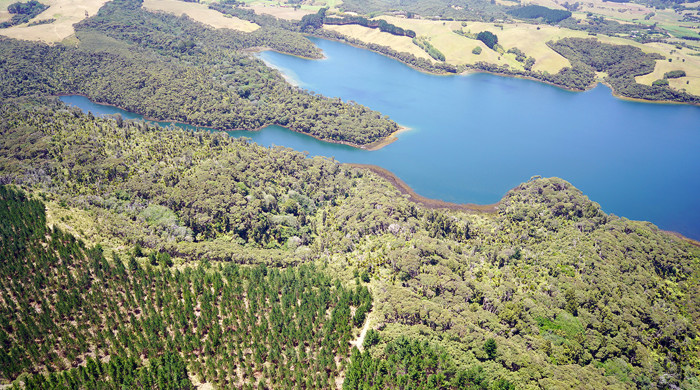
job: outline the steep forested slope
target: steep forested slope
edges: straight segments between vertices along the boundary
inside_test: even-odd
[[[104,363],[107,355],[135,361],[135,371],[144,370],[143,358],[173,351],[168,345],[198,334],[177,352],[189,370],[222,383],[235,383],[234,367],[251,368],[244,378],[283,378],[275,388],[293,387],[298,382],[284,364],[263,364],[256,360],[256,345],[244,346],[242,360],[237,357],[237,332],[216,334],[216,324],[241,323],[247,314],[239,302],[252,293],[259,297],[259,310],[273,312],[275,303],[262,298],[282,289],[286,280],[327,290],[331,300],[328,307],[356,307],[344,315],[342,331],[332,334],[333,348],[318,343],[314,353],[325,358],[304,360],[313,372],[302,388],[326,388],[334,377],[345,378],[347,388],[396,384],[434,388],[436,384],[482,388],[697,388],[700,250],[648,224],[608,215],[568,183],[559,179],[535,179],[510,191],[491,215],[427,209],[401,196],[395,188],[369,172],[280,148],[268,149],[220,134],[155,128],[139,122],[94,118],[54,101],[7,101],[0,110],[0,183],[14,183],[45,199],[50,230],[44,228],[42,211],[33,211],[35,227],[13,228],[2,245],[30,246],[37,251],[9,263],[17,276],[4,276],[3,303],[15,305],[3,313],[5,353],[19,357],[6,379],[62,361],[65,369],[99,349]],[[370,326],[363,353],[350,353],[351,327],[360,327],[367,314]],[[259,350],[277,337],[269,315],[267,327],[257,321],[254,336]],[[45,350],[21,352],[19,338],[46,337]],[[108,323],[141,335],[126,343],[110,336]],[[27,309],[31,313],[21,332],[10,312]],[[84,305],[71,304],[71,285],[78,285]],[[62,335],[74,332],[86,340],[65,346]],[[70,260],[51,248],[65,242]],[[322,317],[316,306],[317,321],[333,321],[330,312]],[[69,286],[66,297],[47,292]],[[297,270],[301,263],[315,264],[316,270]],[[63,324],[68,319],[71,327],[54,329],[49,323]],[[170,332],[184,322],[186,332]],[[71,241],[70,233],[89,244]],[[339,278],[340,283],[331,282],[325,274]],[[367,300],[366,286],[371,290],[372,304]],[[35,270],[56,268],[45,275]],[[54,348],[60,359],[46,353]],[[297,324],[296,317],[281,324]],[[81,260],[82,268],[68,265]],[[339,364],[327,364],[332,355]],[[124,315],[111,318],[111,310]]]

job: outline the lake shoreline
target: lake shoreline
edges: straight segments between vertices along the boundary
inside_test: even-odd
[[[354,168],[369,170],[388,182],[403,195],[407,195],[409,200],[424,207],[431,209],[447,209],[457,211],[475,212],[491,214],[497,212],[501,201],[493,204],[481,205],[469,203],[463,204],[442,201],[442,200],[427,198],[418,194],[407,184],[392,172],[376,165],[353,163],[341,163],[344,165]],[[686,243],[700,248],[700,241],[688,237],[678,232],[669,230],[659,229],[664,233]]]
[[[595,88],[602,81],[597,81],[583,89],[576,89],[564,86],[557,84],[544,80],[529,76],[486,71],[487,70],[473,69],[468,69],[458,74],[465,76],[471,74],[488,74],[502,77],[506,77],[518,79],[528,80],[552,86],[566,91],[573,92],[586,92],[591,90]],[[614,90],[613,93],[614,96]]]
[[[319,35],[315,35],[311,34],[310,37],[332,41],[344,44],[360,49],[367,50],[397,61],[417,71],[427,74],[435,76],[450,76],[459,75],[459,73],[450,73],[446,72],[442,73],[432,72],[422,68],[405,62],[397,58],[382,52],[374,50],[367,46],[349,41],[325,36]],[[276,51],[271,49],[270,49],[272,51]]]
[[[608,82],[604,81],[599,81],[598,83],[602,84],[609,88],[612,92],[613,96],[621,100],[641,103],[662,104],[682,105],[686,105],[700,107],[700,103],[693,103],[681,102],[662,100],[648,100],[637,98],[628,97],[621,95],[617,92],[615,90]]]
[[[365,44],[356,43],[336,38],[311,34],[312,37],[346,44],[353,47],[373,52],[397,61],[413,69],[423,73],[435,76],[449,76],[466,75],[474,73],[483,73],[498,76],[530,80],[553,86],[571,92],[584,92],[592,90],[599,84],[605,85],[610,88],[613,96],[618,99],[638,102],[643,103],[663,104],[686,105],[700,107],[700,103],[681,102],[666,100],[651,100],[627,97],[619,94],[609,83],[601,80],[597,80],[593,83],[582,90],[568,87],[530,76],[503,73],[471,68],[458,73],[452,73],[446,72],[440,73],[427,70],[408,63],[394,56],[372,49]],[[387,45],[390,49],[395,50],[395,49]],[[275,51],[273,49],[268,50]]]
[[[408,199],[413,202],[432,209],[446,209],[458,211],[462,211],[488,213],[494,213],[498,211],[499,202],[494,204],[480,205],[468,203],[462,204],[447,202],[440,200],[427,198],[418,194],[400,178],[390,171],[377,165],[353,163],[344,163],[342,164],[354,168],[366,169],[376,174],[380,177],[387,181],[399,191],[403,195],[408,195]]]
[[[298,58],[309,60],[323,60],[327,58],[323,52],[321,52],[321,57],[317,58],[311,57],[279,51],[269,47],[265,46],[255,46],[257,47],[252,47],[241,49],[241,52],[254,54],[259,53],[266,51],[272,51]]]
[[[96,104],[112,107],[125,111],[132,112],[143,117],[143,120],[150,122],[157,122],[184,125],[194,127],[198,130],[205,130],[223,132],[229,132],[244,131],[257,132],[271,126],[278,126],[293,132],[310,137],[323,142],[334,144],[339,144],[352,147],[360,150],[375,151],[380,149],[398,140],[398,134],[411,129],[400,124],[398,129],[386,136],[366,145],[361,145],[346,141],[341,141],[324,139],[314,135],[281,125],[273,123],[262,125],[256,128],[250,129],[244,128],[222,129],[194,124],[185,122],[169,120],[162,120],[151,118],[125,108],[109,103],[93,101],[89,96],[81,93],[60,93],[52,96],[61,97],[80,96],[85,98]]]
[[[678,232],[665,230],[662,229],[662,231],[676,238],[689,244],[700,248],[700,241],[687,237],[682,234]]]
[[[392,143],[398,140],[398,135],[404,132],[411,130],[411,128],[404,126],[399,125],[399,129],[393,132],[389,135],[381,139],[369,144],[359,147],[362,149],[370,151],[374,151],[379,150]]]

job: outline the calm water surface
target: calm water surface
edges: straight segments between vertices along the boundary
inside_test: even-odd
[[[282,145],[315,155],[331,156],[342,162],[376,164],[392,171],[423,196],[455,202],[495,203],[511,188],[535,175],[558,176],[572,183],[608,212],[634,219],[651,221],[664,229],[678,231],[692,238],[700,238],[700,107],[630,102],[614,98],[607,87],[600,86],[588,92],[576,93],[532,81],[481,74],[461,76],[435,76],[422,73],[384,56],[332,41],[313,40],[327,54],[325,60],[308,60],[273,52],[263,52],[259,56],[304,88],[329,96],[355,101],[381,112],[411,130],[400,135],[398,141],[374,152],[323,142],[273,125],[259,132],[232,132],[232,136],[246,136],[263,145]],[[63,97],[64,101],[99,114],[120,112],[127,117],[140,117],[111,107],[97,105],[82,97]]]

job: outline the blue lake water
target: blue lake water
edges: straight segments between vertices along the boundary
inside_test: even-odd
[[[399,62],[366,50],[331,41],[313,39],[326,55],[324,60],[308,60],[273,52],[263,52],[259,56],[304,88],[329,96],[355,101],[381,112],[411,130],[399,135],[399,140],[375,152],[324,142],[273,125],[258,132],[232,132],[232,136],[245,136],[262,145],[282,145],[315,155],[334,157],[339,161],[379,165],[393,172],[423,196],[455,202],[495,203],[511,188],[535,175],[558,176],[570,182],[609,212],[632,219],[651,221],[664,229],[680,232],[692,238],[700,238],[700,106],[640,103],[615,99],[607,87],[599,86],[588,92],[576,93],[533,81],[482,74],[438,76],[421,73]],[[140,117],[112,107],[96,105],[84,97],[62,97],[67,102],[98,114],[120,113],[129,119]]]

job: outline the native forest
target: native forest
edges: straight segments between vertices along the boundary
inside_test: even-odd
[[[279,146],[267,147],[226,133],[275,125],[325,141],[364,149],[382,143],[401,128],[393,119],[372,107],[313,92],[291,82],[257,56],[261,49],[320,60],[325,55],[308,37],[336,40],[392,57],[420,71],[441,74],[487,72],[506,77],[522,77],[580,92],[604,82],[619,98],[700,105],[700,3],[681,0],[619,0],[584,2],[505,0],[244,0],[113,0],[107,1],[25,0],[0,2],[0,389],[29,389],[700,389],[700,242],[607,212],[563,178],[534,176],[508,191],[495,206],[475,208],[414,198],[382,172]],[[156,120],[183,123],[201,128],[196,130],[86,112],[59,99],[74,94]]]

